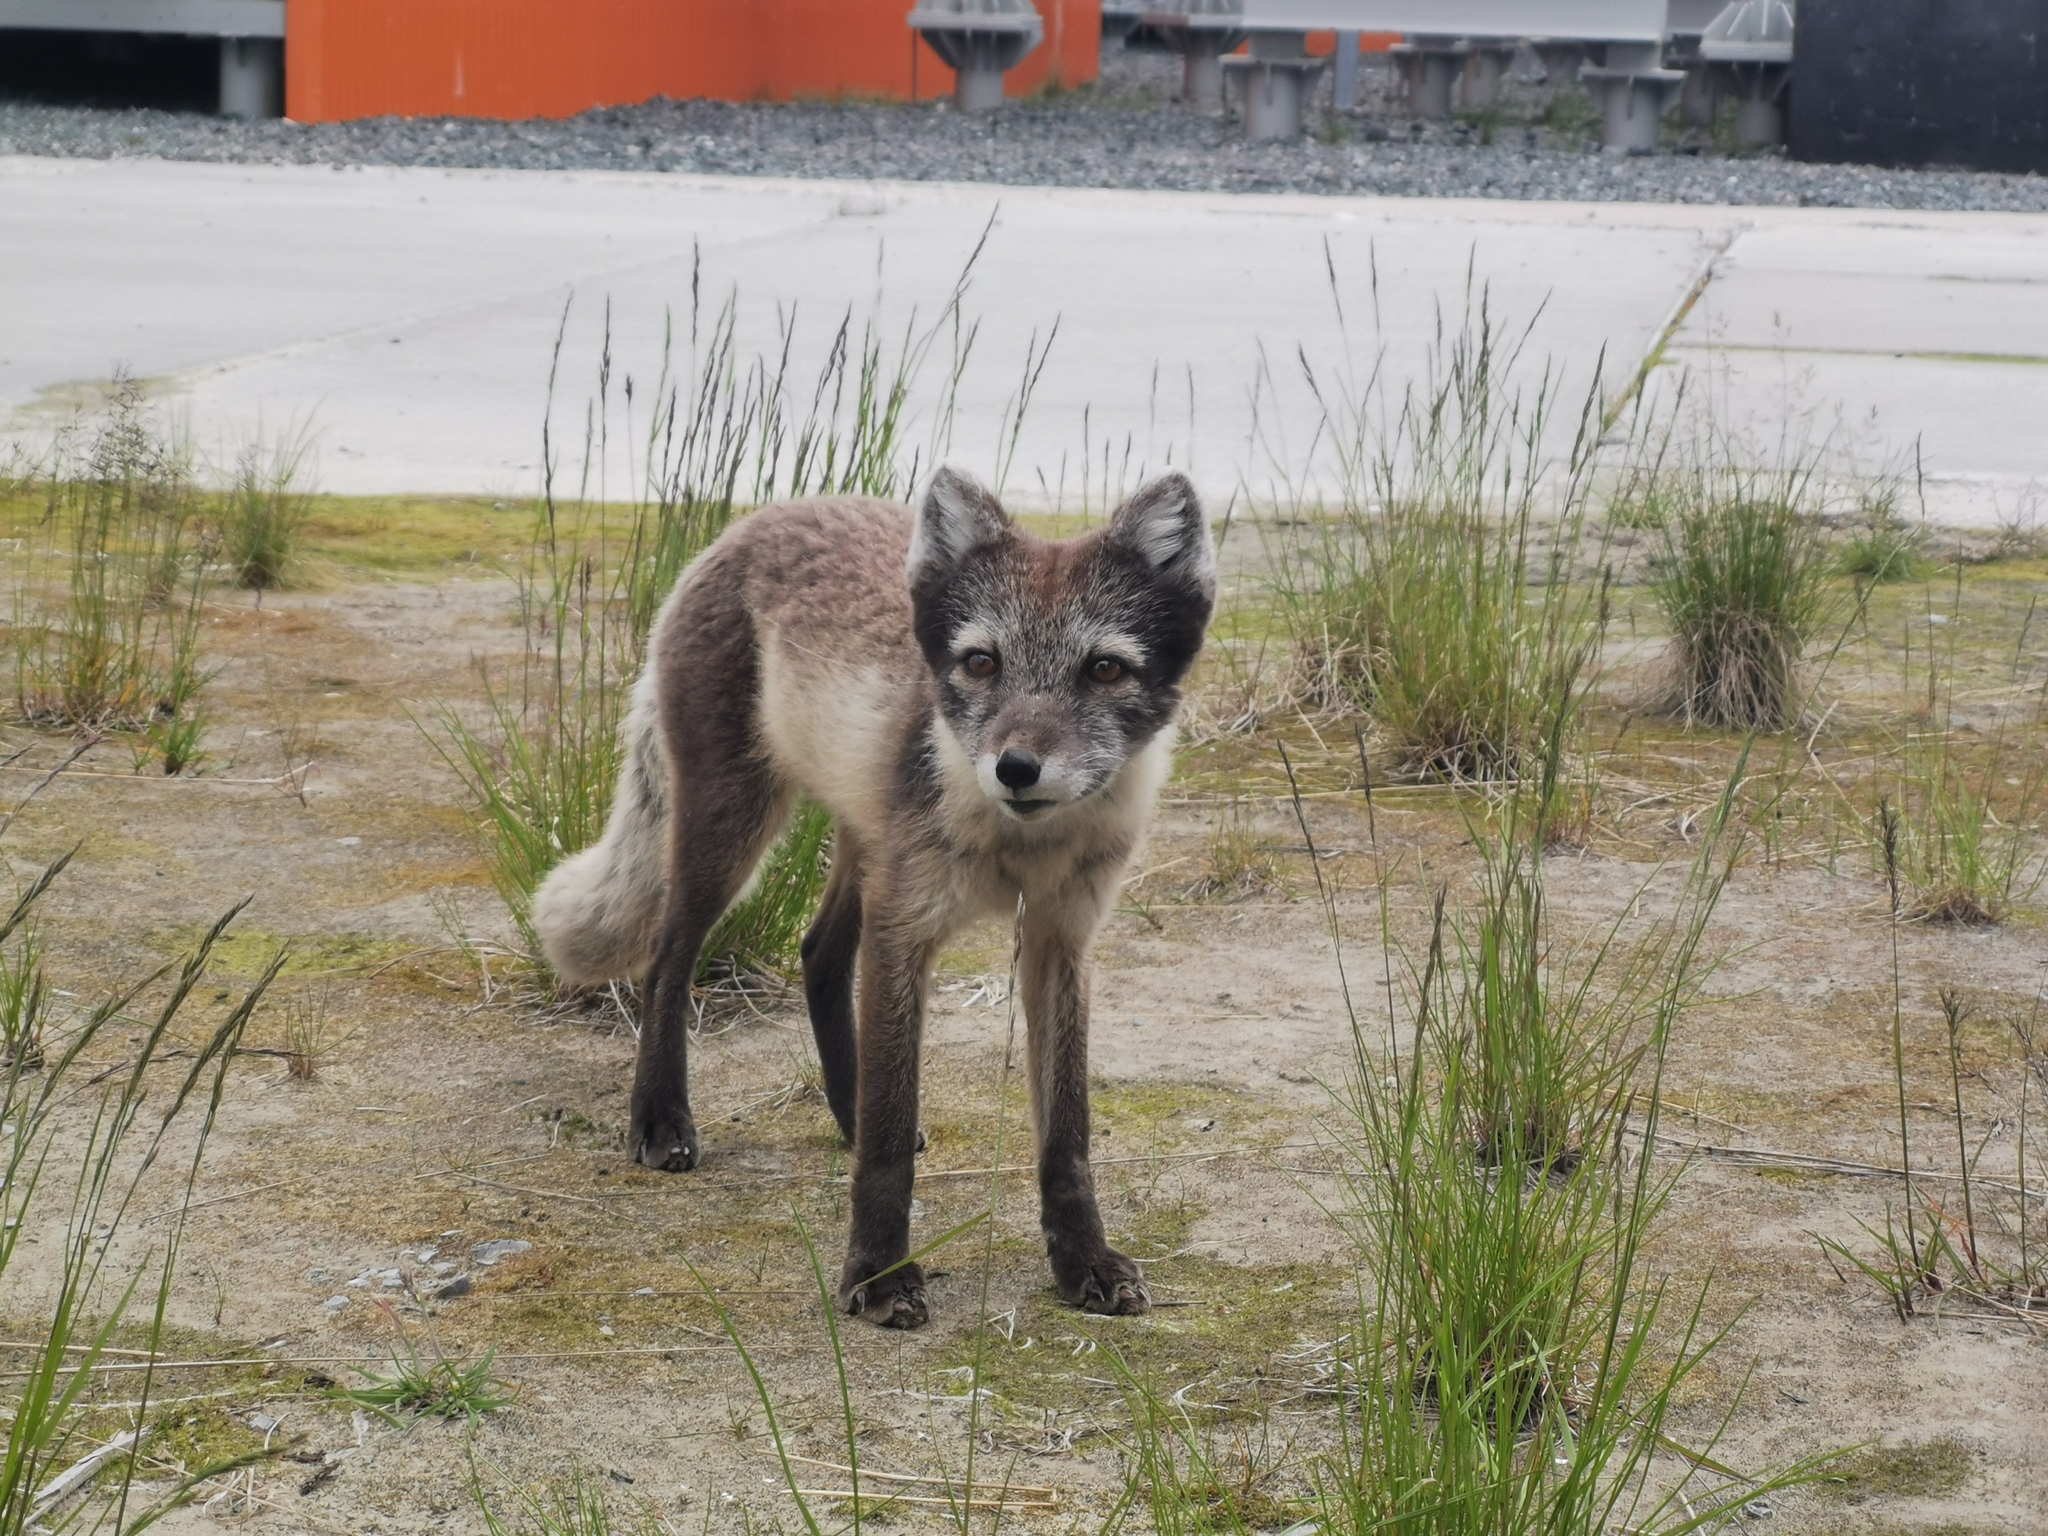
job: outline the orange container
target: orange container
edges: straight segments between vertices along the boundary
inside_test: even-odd
[[[640,102],[659,96],[737,101],[870,98],[903,100],[951,94],[954,75],[906,26],[909,0],[291,0],[287,14],[287,116],[303,122],[376,116],[565,117],[596,107]],[[1093,80],[1098,72],[1100,0],[1035,0],[1045,23],[1046,41],[1006,78],[1011,96]]]

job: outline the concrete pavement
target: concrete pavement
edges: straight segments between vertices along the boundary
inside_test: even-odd
[[[1653,391],[1687,368],[1722,422],[1768,431],[1789,412],[1815,423],[1869,466],[1918,446],[1942,520],[1989,525],[2048,480],[2048,216],[1358,199],[769,181],[650,175],[260,167],[0,158],[0,430],[36,438],[118,366],[147,381],[216,458],[253,432],[311,431],[323,490],[526,494],[536,486],[555,335],[564,335],[554,399],[557,441],[578,441],[609,323],[616,415],[630,374],[641,414],[671,324],[676,362],[686,365],[693,274],[706,315],[734,293],[741,351],[771,353],[793,309],[792,375],[803,395],[847,307],[895,338],[936,316],[985,227],[989,233],[963,311],[979,327],[959,385],[949,455],[1031,501],[1092,502],[1170,461],[1218,496],[1247,487],[1259,501],[1332,481],[1335,460],[1305,362],[1327,397],[1380,371],[1382,396],[1423,375],[1439,323],[1456,328],[1472,283],[1507,330],[1526,327],[1524,385],[1553,369],[1565,432],[1603,354],[1610,393],[1653,358]],[[913,391],[911,442],[930,445],[953,340],[941,336]],[[1058,334],[1010,449],[1025,363],[1058,322]]]

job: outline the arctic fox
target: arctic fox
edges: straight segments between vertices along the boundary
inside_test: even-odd
[[[1068,1301],[1100,1314],[1141,1313],[1150,1302],[1138,1265],[1108,1246],[1091,1179],[1087,1053],[1090,950],[1168,774],[1180,685],[1200,649],[1216,598],[1216,554],[1193,486],[1177,473],[1150,482],[1095,531],[1062,542],[1021,531],[988,492],[960,473],[941,469],[917,512],[878,499],[821,499],[769,505],[736,524],[687,569],[663,607],[623,731],[624,768],[602,841],[560,864],[535,896],[534,915],[549,961],[570,982],[648,978],[629,1129],[634,1157],[655,1169],[691,1169],[700,1148],[687,1097],[686,1004],[702,941],[746,884],[802,792],[828,810],[836,832],[823,905],[801,946],[807,1000],[830,1108],[854,1150],[850,1239],[837,1297],[844,1310],[892,1327],[918,1327],[928,1315],[923,1274],[907,1260],[927,987],[946,940],[975,917],[1020,912],[1019,965],[1044,1227],[1054,1279]]]

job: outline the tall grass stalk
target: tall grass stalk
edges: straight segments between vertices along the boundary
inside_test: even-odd
[[[100,414],[73,420],[59,436],[43,476],[44,514],[25,539],[12,598],[16,713],[28,723],[90,731],[131,730],[168,743],[179,770],[196,759],[198,698],[207,678],[200,659],[200,620],[206,593],[209,554],[187,452],[154,422],[138,384],[119,379]]]
[[[1568,452],[1557,459],[1546,441],[1561,402],[1559,380],[1547,370],[1525,391],[1518,378],[1525,333],[1503,332],[1481,293],[1454,334],[1439,332],[1428,376],[1388,411],[1377,372],[1359,386],[1309,373],[1341,469],[1342,515],[1282,539],[1274,559],[1278,603],[1315,703],[1364,712],[1399,768],[1419,775],[1465,782],[1514,783],[1536,776],[1552,738],[1571,743],[1595,671],[1606,612],[1604,554],[1593,548],[1594,577],[1582,574],[1590,473],[1599,435],[1597,378],[1582,401]]]
[[[531,543],[517,577],[522,656],[510,673],[485,672],[481,718],[445,704],[434,711],[430,736],[461,780],[495,885],[536,964],[540,951],[530,918],[531,895],[550,867],[601,835],[620,766],[618,735],[659,608],[687,564],[751,506],[781,497],[830,493],[900,497],[918,474],[919,453],[906,447],[906,411],[912,390],[941,336],[953,336],[952,368],[938,414],[946,422],[973,335],[959,326],[966,272],[935,322],[922,328],[914,317],[894,344],[849,311],[841,318],[818,374],[805,383],[791,374],[796,318],[788,313],[774,354],[744,358],[737,337],[737,298],[706,317],[693,280],[687,365],[675,368],[676,337],[665,337],[663,366],[651,392],[613,374],[608,315],[595,395],[586,409],[574,482],[563,475],[551,404],[544,430],[544,482]],[[706,942],[703,964],[787,969],[822,884],[828,823],[821,810],[806,805],[769,855],[756,886]],[[607,499],[610,468],[621,451],[630,471],[633,498],[622,506]]]
[[[188,1469],[140,1510],[129,1509],[141,1446],[152,1426],[153,1369],[141,1373],[140,1402],[119,1453],[102,1462],[97,1477],[59,1495],[56,1476],[102,1443],[85,1435],[86,1387],[139,1297],[154,1296],[143,1334],[152,1358],[163,1340],[171,1287],[194,1181],[224,1093],[228,1068],[251,1015],[284,961],[280,954],[218,1025],[192,1040],[184,1015],[215,945],[240,907],[218,920],[181,965],[166,967],[100,1003],[61,1042],[51,1041],[38,1067],[17,1051],[0,1077],[0,1296],[24,1231],[55,1237],[53,1294],[37,1285],[40,1315],[0,1456],[0,1536],[81,1529],[139,1532],[185,1499],[201,1483],[242,1461]],[[134,1264],[118,1250],[122,1228],[142,1180],[195,1109],[199,1117],[176,1220],[162,1246]],[[94,1104],[84,1090],[107,1075],[80,1082],[107,1030],[131,1031],[149,993],[168,983],[137,1037],[120,1046],[121,1064]],[[0,947],[17,941],[62,862],[39,879],[0,930]],[[187,1061],[161,1082],[169,1063],[182,1054]],[[45,1179],[63,1181],[44,1198]]]

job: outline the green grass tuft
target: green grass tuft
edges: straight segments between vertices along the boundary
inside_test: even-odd
[[[1277,604],[1296,646],[1307,696],[1321,706],[1354,709],[1368,716],[1400,769],[1420,776],[1469,783],[1516,784],[1539,778],[1553,740],[1573,744],[1596,663],[1606,609],[1604,558],[1594,551],[1595,577],[1582,576],[1588,473],[1597,435],[1597,382],[1582,408],[1571,452],[1554,463],[1544,443],[1556,400],[1548,376],[1529,397],[1514,387],[1518,343],[1497,330],[1482,299],[1463,329],[1442,346],[1428,388],[1403,400],[1394,429],[1381,430],[1371,388],[1354,400],[1325,388],[1326,428],[1346,463],[1345,515],[1304,535],[1284,533],[1275,559]]]
[[[365,1374],[362,1384],[335,1388],[337,1398],[374,1414],[395,1427],[403,1427],[409,1417],[429,1417],[447,1420],[464,1419],[474,1426],[482,1416],[508,1407],[514,1399],[493,1373],[494,1351],[460,1364],[443,1356],[424,1363],[415,1347],[407,1339],[390,1375]]]
[[[247,445],[240,453],[231,487],[222,497],[217,514],[221,555],[241,587],[261,591],[285,586],[310,512],[310,499],[299,487],[306,449],[302,441],[266,450],[260,445]]]
[[[1675,704],[1687,721],[1738,729],[1779,730],[1792,724],[1799,708],[1799,672],[1807,648],[1836,609],[1827,545],[1818,517],[1821,486],[1810,461],[1760,469],[1736,462],[1730,449],[1720,461],[1695,463],[1686,474],[1686,496],[1665,525],[1652,591],[1671,629]]]

